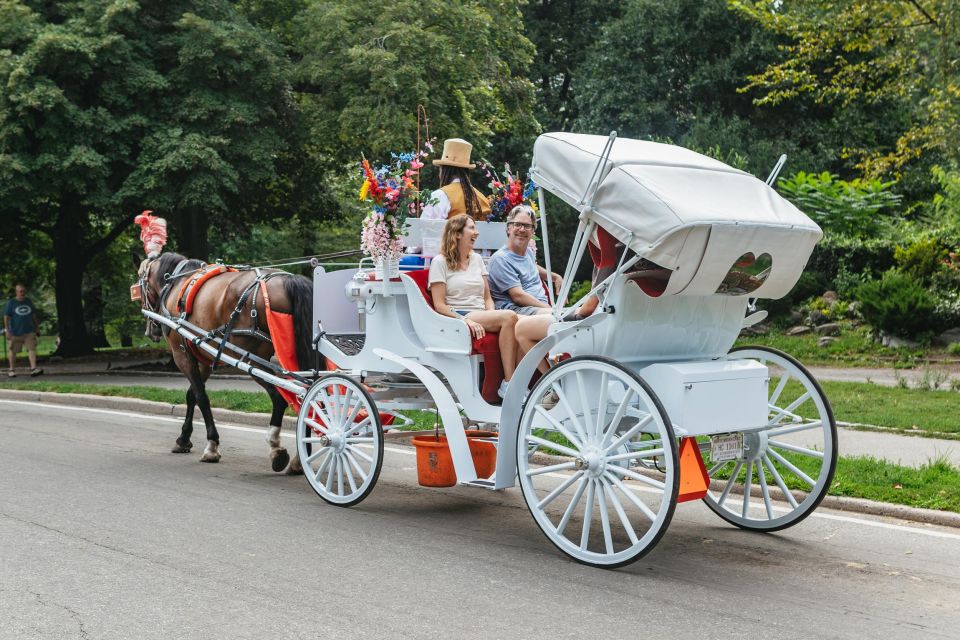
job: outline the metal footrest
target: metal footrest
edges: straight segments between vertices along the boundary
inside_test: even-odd
[[[357,355],[362,350],[365,343],[366,334],[327,334],[324,338],[345,354],[351,356]]]

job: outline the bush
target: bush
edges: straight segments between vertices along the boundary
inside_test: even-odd
[[[938,239],[929,237],[920,239],[905,247],[897,247],[894,254],[894,258],[901,272],[927,283],[935,273],[942,268],[949,255],[949,248]]]
[[[921,284],[911,277],[894,270],[889,270],[879,279],[864,284],[856,289],[855,294],[861,305],[860,310],[865,320],[876,329],[890,335],[927,342],[941,326],[941,322],[936,313],[936,301],[932,293]]]
[[[885,221],[889,222],[895,209],[903,198],[891,191],[894,182],[881,182],[877,180],[861,180],[845,181],[830,173],[810,174],[802,171],[779,181],[778,189],[784,196],[818,223],[825,231],[856,237],[870,237],[879,232]]]

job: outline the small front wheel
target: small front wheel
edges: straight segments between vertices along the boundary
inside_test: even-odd
[[[381,470],[383,454],[383,435],[380,417],[373,399],[363,385],[346,375],[335,373],[321,378],[311,386],[304,398],[298,417],[296,433],[297,446],[304,473],[310,485],[319,496],[328,503],[346,507],[355,505],[365,499],[375,485]]]
[[[553,544],[573,559],[591,566],[613,568],[633,562],[649,551],[666,531],[676,506],[679,480],[677,444],[670,421],[652,390],[636,373],[610,358],[586,356],[567,360],[549,371],[537,384],[526,403],[519,423],[517,449],[519,481],[527,505],[539,527]]]

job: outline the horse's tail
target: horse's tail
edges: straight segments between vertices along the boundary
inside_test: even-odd
[[[313,348],[312,342],[313,332],[313,282],[305,277],[296,274],[283,278],[285,293],[292,305],[295,341],[295,350],[299,367],[303,370],[317,367],[321,369],[325,368],[325,358]]]

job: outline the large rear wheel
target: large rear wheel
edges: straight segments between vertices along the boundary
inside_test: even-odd
[[[650,387],[634,372],[613,360],[596,356],[571,358],[550,370],[537,384],[526,403],[520,421],[517,446],[519,481],[527,505],[539,527],[551,542],[571,558],[588,565],[611,568],[631,563],[647,553],[666,531],[675,509],[678,487],[677,444],[670,421]]]
[[[817,507],[829,490],[837,463],[837,433],[833,412],[823,391],[811,374],[794,358],[776,349],[756,346],[733,349],[729,355],[730,359],[754,359],[770,368],[768,422],[760,430],[744,432],[743,453],[737,459],[718,462],[711,461],[708,453],[705,460],[711,479],[723,481],[723,489],[710,491],[704,499],[707,505],[723,519],[745,529],[768,531],[784,529],[801,521]],[[735,496],[732,491],[735,486],[742,488],[742,496]],[[780,497],[786,505],[774,504],[774,499]]]

